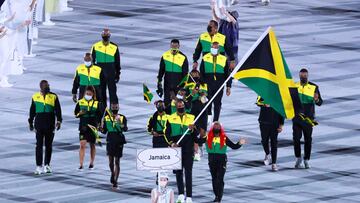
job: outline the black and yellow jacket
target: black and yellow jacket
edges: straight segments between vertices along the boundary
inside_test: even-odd
[[[264,100],[259,95],[257,98],[256,105],[260,107],[260,112],[258,120],[260,124],[272,125],[276,127],[277,129],[280,125],[284,125],[284,117],[282,116],[271,107],[266,107],[265,104]]]
[[[177,54],[173,55],[170,50],[169,50],[164,53],[163,54],[160,61],[159,70],[157,78],[158,78],[158,82],[162,82],[163,76],[164,78],[164,86],[166,89],[177,90],[178,86],[181,81],[188,73],[188,61],[186,56],[180,50]]]
[[[319,87],[315,84],[311,82],[307,82],[306,84],[302,84],[299,82],[295,84],[298,88],[299,97],[302,105],[302,108],[301,113],[302,113],[307,117],[311,118],[309,119],[314,119],[315,117],[315,103],[317,106],[321,106],[323,102],[323,100],[320,94]],[[314,95],[316,92],[319,96],[318,101],[314,101]]]
[[[28,120],[29,124],[33,124],[35,118],[35,129],[38,130],[46,130],[53,131],[55,128],[55,121],[63,122],[62,121],[62,115],[60,103],[58,97],[55,93],[50,92],[44,96],[42,93],[38,92],[32,96],[32,100],[30,109],[29,118]]]
[[[95,100],[93,100],[87,101],[87,100],[83,98],[84,99],[80,99],[76,105],[74,112],[76,118],[80,118],[79,126],[79,130],[85,129],[87,126],[89,124],[97,128],[101,121],[103,113],[103,110],[102,103]],[[84,111],[87,112],[83,115],[79,115],[80,111]]]
[[[120,56],[118,47],[115,43],[111,42],[107,45],[105,46],[102,41],[100,41],[95,43],[92,47],[91,51],[93,62],[93,64],[97,65],[101,67],[105,77],[112,77],[119,78],[121,69],[120,60]]]
[[[104,117],[103,124],[103,128],[102,133],[106,134],[107,132],[107,140],[108,142],[112,142],[113,141],[118,142],[121,144],[126,144],[126,140],[124,134],[122,133],[128,131],[127,122],[127,118],[122,114],[118,114],[115,118],[111,115],[107,115]]]
[[[163,115],[158,115],[160,114],[156,111],[148,120],[147,127],[147,131],[151,136],[153,132],[155,132],[163,136],[156,137],[154,135],[152,139],[153,147],[167,147],[168,145],[168,143],[165,136],[164,137],[164,132],[167,121],[168,115],[164,113]]]
[[[227,55],[228,56],[230,61],[234,61],[235,59],[231,44],[229,44],[227,38],[226,40],[226,36],[220,33],[216,33],[212,38],[208,32],[203,32],[200,36],[197,43],[194,54],[193,55],[193,61],[196,62],[200,58],[201,54],[205,55],[210,52],[211,47],[213,42],[218,42],[219,44],[219,53],[223,55]]]
[[[72,94],[77,94],[77,90],[80,89],[79,98],[82,98],[84,94],[85,90],[87,86],[92,86],[95,88],[97,97],[101,99],[100,91],[101,87],[100,86],[101,84],[104,80],[104,76],[102,70],[99,66],[93,65],[89,67],[87,67],[83,64],[82,64],[77,67],[74,78],[73,83]]]
[[[224,82],[231,73],[229,69],[226,56],[219,54],[215,57],[210,53],[204,55],[201,63],[200,68],[201,78],[210,86],[215,83],[219,84]],[[231,80],[229,80],[226,85],[227,87],[231,87]]]
[[[165,130],[164,130],[166,138],[169,142],[169,146],[173,143],[177,143],[177,142],[185,132],[188,128],[190,124],[194,123],[195,116],[191,114],[185,113],[182,117],[177,114],[178,113],[174,113],[170,115],[169,114],[167,121]],[[194,142],[196,142],[198,133],[196,129],[192,130],[194,131],[189,130],[187,134],[184,137],[179,144],[182,149],[183,152],[193,152],[194,150]]]

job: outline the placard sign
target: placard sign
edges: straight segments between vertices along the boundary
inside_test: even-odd
[[[181,164],[181,148],[152,148],[150,149],[138,149],[137,152],[137,170],[140,170],[145,171],[143,170],[153,171],[172,170],[181,169],[182,165]]]

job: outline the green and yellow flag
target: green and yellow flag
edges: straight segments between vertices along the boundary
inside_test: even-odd
[[[177,86],[178,87],[183,87],[187,85],[189,78],[190,74],[188,73],[187,73]]]
[[[153,95],[150,91],[148,87],[144,84],[143,85],[143,92],[144,100],[148,102],[146,103],[150,103],[153,97]]]
[[[90,129],[92,133],[92,134],[95,138],[96,139],[96,143],[101,147],[102,147],[101,137],[99,135],[97,128],[95,126],[88,124],[88,126]]]
[[[273,108],[281,115],[288,119],[292,119],[298,112],[301,107],[298,91],[281,50],[273,29],[270,27],[259,39],[245,56],[233,72],[233,77],[243,83],[259,95]]]

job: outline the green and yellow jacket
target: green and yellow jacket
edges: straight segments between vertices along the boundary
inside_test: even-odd
[[[317,106],[321,106],[323,102],[323,101],[320,94],[319,87],[315,84],[311,82],[307,82],[306,84],[302,84],[299,82],[297,82],[296,85],[298,87],[298,91],[301,103],[303,108],[302,107],[302,112],[305,116],[310,118],[313,119],[315,118],[315,103]],[[316,92],[319,96],[319,97],[318,101],[314,101],[314,95]]]
[[[77,67],[74,78],[73,83],[72,94],[77,94],[77,90],[80,89],[79,99],[80,98],[82,98],[84,94],[86,86],[92,86],[95,88],[97,97],[102,98],[100,91],[100,86],[104,78],[102,70],[99,66],[93,65],[89,67],[87,67],[83,64],[82,64]]]
[[[103,113],[103,110],[102,103],[92,99],[93,100],[87,101],[87,100],[83,98],[78,101],[75,108],[74,113],[76,117],[76,118],[80,118],[79,126],[79,130],[86,128],[88,124],[89,124],[95,127],[98,127],[101,121]],[[80,111],[85,111],[86,113],[82,115],[79,115]]]
[[[227,61],[227,57],[223,55],[219,54],[216,56],[214,56],[210,53],[204,55],[202,61],[200,65],[200,70],[201,76],[208,85],[210,85],[214,83],[222,84],[227,78],[231,72],[230,72]],[[227,83],[227,87],[231,87],[231,81],[230,79]]]
[[[111,77],[119,78],[120,73],[121,69],[120,60],[120,56],[118,47],[115,43],[111,42],[107,45],[103,45],[103,41],[98,41],[92,46],[91,51],[93,62],[93,64],[100,66],[105,76],[106,77],[113,76]]]
[[[36,92],[32,97],[32,100],[30,110],[28,122],[31,124],[33,124],[35,118],[35,124],[34,126],[36,130],[46,130],[53,131],[55,128],[55,121],[63,122],[62,121],[62,115],[60,103],[57,95],[56,94],[51,92],[44,95],[40,92]]]

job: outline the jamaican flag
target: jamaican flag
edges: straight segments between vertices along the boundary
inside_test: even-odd
[[[187,73],[177,86],[178,87],[182,87],[187,85],[189,78],[190,74],[188,73]]]
[[[99,136],[97,128],[95,126],[88,124],[88,128],[89,127],[91,131],[93,136],[95,137],[96,141],[96,142],[100,147],[102,146],[101,137]]]
[[[144,100],[148,102],[146,103],[150,103],[153,97],[153,95],[150,91],[148,87],[144,84],[143,85],[143,92]]]
[[[259,95],[273,108],[281,115],[288,119],[292,119],[298,112],[301,107],[297,88],[293,80],[287,64],[281,50],[273,29],[270,26],[247,53],[232,73],[233,77],[243,83]]]

